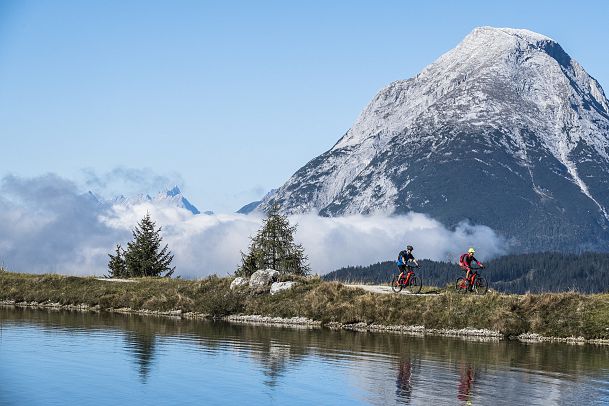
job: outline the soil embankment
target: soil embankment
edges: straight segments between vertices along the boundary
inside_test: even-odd
[[[175,279],[137,279],[138,283],[111,283],[91,277],[86,278],[55,275],[34,275],[0,272],[0,300],[4,304],[100,311],[115,311],[165,315],[184,318],[225,318],[235,321],[308,325],[369,331],[388,331],[412,334],[438,334],[520,338],[529,340],[550,339],[579,342],[609,340],[609,294],[585,295],[571,292],[528,295],[506,295],[493,292],[483,296],[455,294],[450,288],[438,294],[381,294],[333,282],[324,282],[315,277],[299,279],[299,284],[293,289],[274,295],[251,291],[247,288],[230,291],[229,286],[232,278],[211,277],[195,281]]]

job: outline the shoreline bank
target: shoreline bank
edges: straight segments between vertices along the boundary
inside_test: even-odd
[[[325,282],[316,277],[300,277],[294,288],[271,295],[268,291],[245,287],[230,289],[233,278],[210,277],[194,281],[168,278],[139,278],[136,283],[111,283],[91,277],[79,277],[55,275],[40,275],[0,272],[0,303],[11,305],[72,310],[103,311],[195,319],[221,319],[226,321],[276,325],[295,325],[367,332],[389,332],[414,335],[430,335],[492,339],[517,339],[521,341],[545,341],[583,343],[609,343],[609,294],[584,295],[572,292],[518,295],[510,295],[491,292],[483,296],[458,294],[447,288],[434,295],[403,295],[379,294],[333,282]]]
[[[113,309],[103,309],[98,306],[90,306],[85,304],[75,305],[63,305],[59,303],[19,302],[12,300],[0,300],[0,306],[18,308],[31,308],[45,310],[95,312],[103,312],[174,318],[178,319],[219,320],[232,323],[265,326],[296,328],[327,328],[331,330],[345,330],[366,333],[386,333],[401,334],[420,337],[431,336],[463,339],[470,341],[499,341],[503,340],[516,341],[523,343],[540,343],[547,342],[573,344],[609,345],[609,339],[586,339],[582,337],[560,337],[544,336],[533,333],[524,333],[517,336],[505,336],[501,332],[485,329],[468,328],[454,329],[435,329],[417,325],[393,325],[367,324],[362,322],[349,324],[334,322],[325,323],[304,317],[287,317],[255,315],[230,315],[217,318],[206,314],[191,312],[184,313],[180,310],[160,311],[141,309],[121,308]]]

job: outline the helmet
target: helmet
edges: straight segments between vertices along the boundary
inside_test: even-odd
[[[472,247],[473,248],[469,248],[468,253],[474,254],[475,253],[475,249]]]
[[[413,250],[413,246],[409,245],[405,248],[408,250]]]

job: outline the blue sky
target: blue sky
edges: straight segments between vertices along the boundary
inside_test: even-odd
[[[487,25],[530,29],[552,37],[608,90],[609,86],[609,2],[596,1],[423,2],[389,1],[384,2],[178,1],[24,1],[0,0],[0,138],[2,142],[0,177],[10,174],[29,177],[51,172],[80,182],[128,173],[149,174],[150,182],[122,181],[123,193],[151,191],[162,183],[180,182],[186,195],[201,209],[229,213],[285,182],[292,173],[314,157],[330,148],[350,126],[377,91],[391,81],[411,77],[452,47],[476,26]]]

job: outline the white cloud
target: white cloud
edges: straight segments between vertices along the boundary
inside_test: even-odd
[[[123,245],[131,238],[131,229],[148,211],[159,226],[163,227],[162,236],[175,256],[176,274],[186,277],[199,277],[211,274],[225,275],[233,273],[240,262],[240,251],[247,251],[250,240],[262,224],[262,218],[254,215],[225,214],[194,216],[184,209],[167,206],[155,206],[149,203],[132,206],[104,206],[79,191],[73,183],[52,174],[36,178],[24,179],[11,176],[3,178],[0,189],[0,262],[12,270],[32,273],[52,272],[70,274],[101,275],[106,273],[107,256],[117,242]],[[449,230],[440,223],[422,214],[412,213],[404,216],[355,216],[328,218],[310,214],[290,217],[291,224],[299,224],[295,239],[304,246],[314,272],[322,274],[347,265],[365,265],[394,258],[406,244],[414,245],[416,257],[440,260],[453,260],[470,246],[475,246],[483,260],[504,253],[504,242],[490,228],[463,223],[453,230]]]
[[[414,253],[417,258],[451,261],[457,260],[458,255],[474,245],[482,258],[495,257],[505,252],[505,243],[487,226],[473,226],[464,222],[458,225],[455,230],[449,230],[439,222],[421,213],[410,213],[403,216],[390,216],[384,215],[366,216],[358,215],[328,218],[314,215],[295,216],[291,220],[299,224],[297,238],[303,245],[309,255],[313,269],[320,273],[325,273],[349,265],[364,265],[397,258],[397,253],[409,244],[415,247]]]
[[[52,272],[71,274],[90,274],[99,273],[99,265],[107,261],[106,247],[112,247],[115,241],[125,237],[125,231],[112,229],[99,221],[98,216],[108,209],[86,194],[81,194],[73,183],[55,175],[49,174],[34,178],[21,178],[13,176],[5,176],[0,183],[0,263],[12,270],[31,273]]]
[[[186,210],[174,207],[157,207],[147,203],[128,207],[114,206],[112,212],[100,217],[100,221],[117,230],[130,230],[148,211],[157,225],[162,227],[163,241],[168,244],[174,255],[174,262],[177,274],[189,277],[196,277],[214,274],[222,275],[231,274],[235,271],[240,262],[240,251],[246,251],[250,241],[249,237],[255,233],[262,223],[262,219],[258,217],[235,214],[199,215],[194,216]]]

